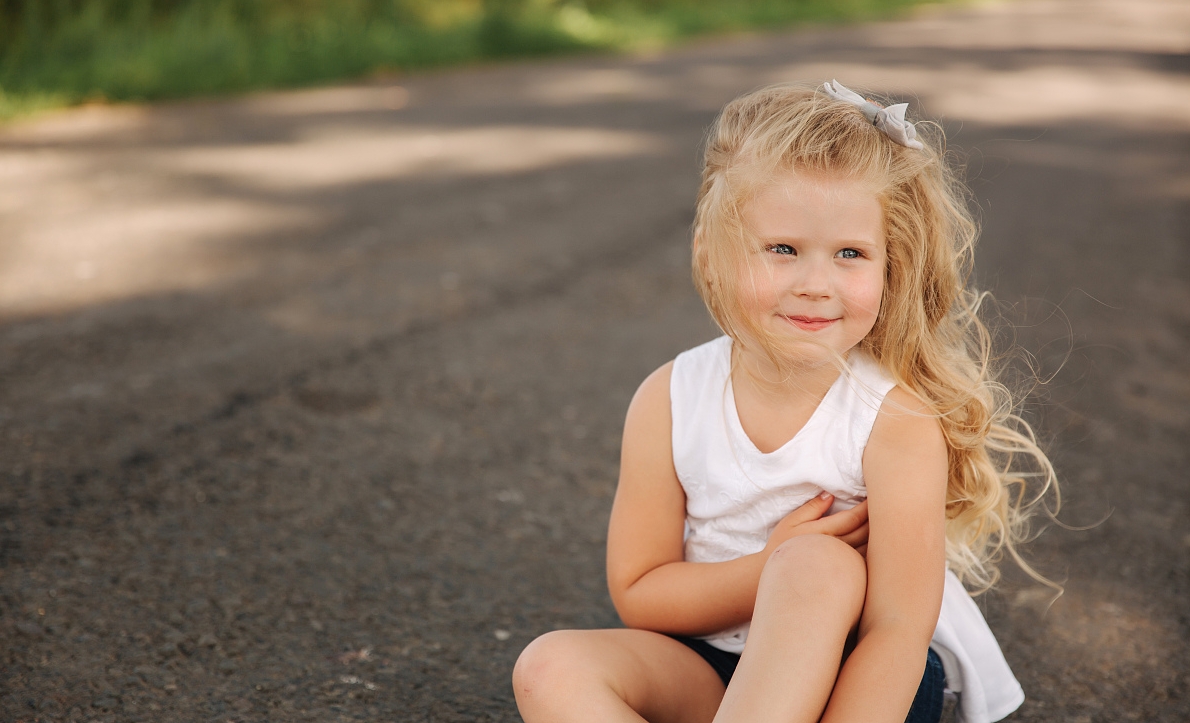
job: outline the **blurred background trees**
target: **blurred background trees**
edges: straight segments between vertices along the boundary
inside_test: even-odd
[[[100,100],[147,100],[322,83],[409,68],[495,58],[660,45],[693,34],[783,25],[808,20],[827,21],[868,18],[922,2],[911,0],[0,0],[0,119],[44,108]]]

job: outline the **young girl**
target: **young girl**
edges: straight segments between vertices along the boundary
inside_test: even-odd
[[[1011,466],[1024,457],[1049,488],[1053,470],[988,369],[989,336],[976,314],[979,297],[966,288],[976,230],[958,184],[935,143],[920,143],[902,105],[882,108],[833,82],[820,89],[774,86],[737,99],[725,108],[709,138],[694,230],[693,261],[695,284],[725,336],[684,353],[646,378],[631,403],[624,429],[621,474],[609,528],[607,568],[611,597],[627,629],[552,632],[537,639],[520,656],[513,677],[518,706],[526,722],[597,721],[883,722],[939,720],[944,686],[959,694],[958,716],[966,723],[998,720],[1019,707],[1024,695],[961,579],[985,589],[996,581],[995,558],[1005,549],[1015,558],[1028,506],[1020,502],[1026,476]]]

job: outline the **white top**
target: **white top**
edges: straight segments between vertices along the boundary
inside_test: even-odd
[[[825,490],[836,497],[831,513],[855,506],[866,497],[861,458],[884,397],[895,385],[871,358],[855,351],[849,355],[849,369],[839,376],[803,428],[779,450],[762,454],[743,430],[737,413],[730,376],[731,338],[724,336],[680,354],[674,361],[670,384],[674,465],[687,499],[685,560],[695,562],[722,562],[761,551],[775,525],[788,513]],[[977,606],[951,571],[947,570],[940,618],[931,644],[944,663],[948,688],[961,696],[957,712],[960,723],[986,723],[1003,718],[1021,705],[1025,697]],[[725,651],[741,653],[750,627],[747,623],[704,638],[710,644]]]

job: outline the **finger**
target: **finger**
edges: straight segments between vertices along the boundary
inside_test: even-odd
[[[837,532],[835,534],[843,534],[857,528],[857,527],[866,523],[868,519],[867,509],[867,501],[865,500],[854,507],[832,515],[827,518],[835,523]]]
[[[849,514],[861,523],[868,521],[868,500],[866,498],[858,504],[850,509],[838,514]]]
[[[837,536],[840,539],[846,540],[851,544],[861,543],[865,541],[869,534],[869,525],[865,522],[854,529]]]
[[[867,524],[866,516],[854,513],[851,509],[822,518],[818,521],[823,527],[824,533],[839,537],[848,534]]]
[[[842,535],[836,536],[841,540],[845,542],[852,547],[856,547],[867,544],[869,533],[869,525],[865,523],[854,530]]]
[[[857,552],[859,552],[866,560],[867,544],[865,544],[855,548]]]
[[[789,513],[783,518],[782,523],[792,525],[796,525],[819,519],[828,511],[833,501],[834,497],[825,491]]]

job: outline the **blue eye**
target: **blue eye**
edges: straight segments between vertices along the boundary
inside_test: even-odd
[[[796,253],[795,249],[791,246],[787,244],[774,244],[767,247],[770,252],[783,255],[795,255]]]
[[[857,249],[851,248],[847,248],[840,251],[839,254],[842,258],[847,259],[857,259],[861,257],[861,253]]]

